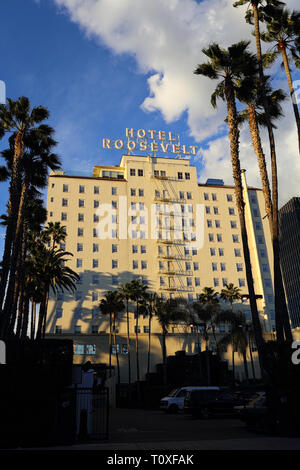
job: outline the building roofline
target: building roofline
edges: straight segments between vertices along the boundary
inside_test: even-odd
[[[79,176],[69,175],[62,175],[50,174],[49,177],[64,178],[86,179],[96,180],[100,180],[115,181],[127,182],[127,180],[123,178],[104,177],[99,177],[91,176],[93,177],[83,176]]]
[[[204,187],[209,188],[207,187],[220,188],[235,189],[235,186],[233,185],[214,185],[202,183],[198,183],[198,186]],[[261,188],[251,187],[248,186],[247,189],[250,190],[262,191],[262,189]]]

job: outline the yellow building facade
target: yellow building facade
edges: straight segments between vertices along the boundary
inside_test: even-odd
[[[240,288],[242,294],[247,294],[247,285],[238,213],[235,203],[234,186],[225,186],[221,180],[208,180],[206,184],[198,184],[196,167],[190,165],[189,159],[145,156],[123,155],[119,167],[95,166],[92,177],[72,176],[62,171],[51,172],[49,177],[47,203],[48,221],[60,221],[66,228],[67,236],[62,248],[73,254],[67,264],[81,276],[74,293],[60,293],[50,296],[47,320],[47,336],[58,335],[74,339],[74,360],[78,363],[86,361],[108,363],[108,319],[99,313],[98,305],[106,291],[117,289],[120,285],[135,279],[142,279],[148,286],[149,291],[158,293],[166,298],[181,296],[192,302],[196,300],[204,287],[212,287],[219,292],[226,284],[231,283]],[[247,226],[255,291],[259,295],[258,304],[263,330],[271,333],[274,329],[274,311],[271,240],[268,222],[265,216],[264,198],[261,189],[247,187],[245,171],[242,174]],[[188,325],[174,325],[167,338],[167,354],[173,354],[180,349],[192,354],[197,352],[198,342],[197,337]],[[127,372],[126,320],[125,313],[118,320],[118,345],[122,380],[126,382]],[[147,364],[148,332],[148,319],[141,317],[139,321],[139,342],[141,379],[145,376]],[[155,372],[155,365],[163,360],[160,328],[154,316],[152,328],[152,345],[151,370]],[[131,305],[130,322],[131,350],[134,351],[136,334],[135,330],[134,305]],[[233,305],[235,309],[243,311],[247,319],[251,320],[250,306],[247,299]],[[227,331],[225,325],[221,325],[217,334],[222,335]],[[230,362],[231,354],[229,350],[224,356]],[[133,379],[135,359],[132,355]],[[243,370],[241,366],[239,377],[243,378]]]

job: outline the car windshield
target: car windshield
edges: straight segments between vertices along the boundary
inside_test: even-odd
[[[167,396],[170,397],[171,397],[175,396],[179,389],[180,388],[175,388],[177,389],[174,389],[170,392],[169,392]]]
[[[249,405],[252,406],[259,406],[264,404],[265,402],[265,396],[259,395],[249,402]]]

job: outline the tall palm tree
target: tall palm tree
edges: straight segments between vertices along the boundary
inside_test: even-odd
[[[278,216],[278,186],[277,165],[276,146],[269,106],[265,91],[266,80],[263,68],[264,57],[262,53],[261,45],[260,21],[265,19],[264,9],[267,7],[279,7],[285,3],[275,0],[239,0],[234,3],[234,7],[247,4],[252,9],[248,9],[246,15],[246,21],[251,24],[254,23],[256,44],[256,52],[258,63],[260,93],[262,98],[265,115],[266,125],[268,132],[270,147],[272,178],[272,236],[273,252],[274,274],[275,296],[275,315],[277,340],[281,342],[284,341],[284,334],[288,341],[292,341],[292,336],[289,319],[286,307],[284,304],[284,291],[280,266],[279,239]],[[253,324],[255,332],[257,326]]]
[[[241,298],[241,290],[232,283],[227,284],[226,283],[225,288],[224,287],[221,291],[220,296],[222,300],[231,302],[230,303],[230,308],[232,312],[233,310],[233,305],[234,301],[242,299]]]
[[[17,254],[20,247],[22,236],[22,228],[26,199],[29,188],[28,178],[22,179],[22,161],[25,155],[34,154],[42,159],[48,159],[51,152],[51,148],[57,144],[53,138],[53,128],[41,123],[50,116],[47,109],[41,106],[30,109],[30,104],[28,98],[22,97],[15,101],[8,99],[6,105],[0,105],[0,128],[6,132],[11,134],[10,143],[10,147],[12,151],[12,157],[9,192],[8,215],[8,220],[2,265],[1,281],[0,286],[0,307],[2,308],[3,302],[6,294],[4,309],[2,316],[2,331],[3,329],[3,322],[9,323],[5,317],[9,315],[9,311],[13,311],[12,304],[13,293],[15,289],[16,268],[18,262],[18,258]],[[56,160],[53,164],[52,169],[59,168],[59,161],[56,155]],[[6,285],[9,278],[9,286]]]
[[[238,120],[235,97],[236,81],[245,79],[248,75],[252,76],[256,67],[256,62],[253,56],[247,50],[249,43],[242,41],[233,45],[226,50],[222,49],[216,44],[210,45],[208,49],[203,50],[204,54],[211,60],[207,63],[198,65],[194,73],[206,76],[212,79],[221,79],[216,89],[212,96],[212,104],[216,107],[216,99],[219,97],[226,100],[227,110],[230,146],[236,201],[239,217],[243,248],[245,261],[246,273],[252,317],[260,359],[263,371],[266,369],[263,366],[263,344],[264,344],[255,295],[248,240],[245,217],[245,205],[243,195],[239,154],[239,137]]]
[[[110,372],[111,370],[112,342],[112,333],[113,331],[115,351],[117,364],[118,383],[120,384],[120,373],[119,358],[117,341],[116,336],[116,320],[118,313],[124,310],[125,306],[120,295],[119,291],[108,291],[100,302],[99,307],[101,313],[105,315],[108,314],[109,316],[110,331],[109,334],[109,360]]]
[[[155,306],[156,316],[162,332],[162,347],[163,369],[163,377],[164,387],[167,388],[167,357],[166,338],[170,326],[179,322],[180,321],[186,321],[186,312],[184,308],[185,304],[185,301],[179,298],[175,299],[170,299],[164,300],[158,297],[155,302]]]
[[[295,90],[294,90],[290,64],[291,60],[294,60],[297,67],[300,67],[300,59],[299,55],[300,41],[300,12],[295,11],[291,12],[282,6],[277,8],[271,7],[267,7],[264,9],[265,17],[265,24],[267,28],[267,32],[261,33],[261,39],[268,43],[275,43],[270,52],[274,52],[274,56],[281,54],[283,65],[286,75],[290,94],[292,101],[293,108],[298,134],[298,149],[300,154],[300,121],[298,105],[295,99]]]
[[[142,304],[142,308],[143,308],[145,313],[148,317],[148,341],[147,364],[147,374],[151,373],[150,372],[151,353],[151,349],[152,321],[153,316],[157,314],[157,309],[159,308],[160,304],[160,297],[155,293],[146,293]]]

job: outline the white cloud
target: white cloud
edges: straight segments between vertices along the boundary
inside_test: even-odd
[[[166,122],[170,123],[180,118],[181,114],[187,111],[187,121],[191,135],[199,142],[203,139],[210,139],[216,136],[224,124],[225,108],[221,103],[217,112],[210,105],[210,96],[216,84],[207,79],[193,74],[196,65],[206,60],[201,50],[211,42],[219,42],[224,48],[242,39],[251,39],[251,27],[244,22],[245,7],[233,9],[232,0],[205,0],[200,3],[192,0],[54,0],[70,17],[72,21],[78,24],[88,36],[107,46],[116,54],[130,54],[135,58],[139,71],[147,75],[149,94],[141,104],[143,110],[150,112],[159,110]],[[282,122],[278,138],[278,167],[282,168],[281,183],[284,198],[297,194],[297,187],[290,184],[289,178],[285,176],[287,158],[295,178],[300,172],[296,141],[296,131],[293,125],[293,116],[289,114],[289,118]],[[229,145],[226,137],[210,141],[208,150],[203,150],[202,155],[205,168],[203,176],[220,175],[220,163],[229,160]],[[259,184],[254,157],[251,166],[248,157],[252,152],[248,133],[244,130],[241,135],[241,155],[243,164],[247,169],[249,184]],[[230,166],[222,167],[221,176],[230,178]],[[289,8],[297,8],[298,0],[290,0],[288,4]],[[280,160],[284,154],[284,162]]]

